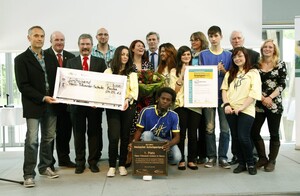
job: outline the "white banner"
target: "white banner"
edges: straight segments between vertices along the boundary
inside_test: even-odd
[[[184,79],[184,107],[218,107],[218,75],[217,66],[213,65],[209,65],[207,66],[186,66],[186,69]]]
[[[106,74],[97,72],[77,70],[76,69],[58,68],[56,78],[54,93],[54,97],[58,102],[63,103],[79,105],[97,107],[115,109],[121,110],[123,107],[125,98],[127,77],[118,75],[110,74]]]

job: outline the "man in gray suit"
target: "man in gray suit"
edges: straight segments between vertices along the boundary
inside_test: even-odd
[[[99,159],[99,143],[102,142],[102,137],[99,139],[102,134],[102,130],[101,126],[102,122],[102,116],[103,108],[96,108],[87,106],[71,105],[70,108],[72,125],[73,125],[75,144],[76,162],[76,166],[75,173],[80,174],[84,172],[86,159],[85,157],[86,147],[85,143],[86,141],[85,136],[86,132],[88,136],[88,146],[89,152],[88,161],[91,172],[99,172],[99,167],[98,169],[97,163]],[[91,35],[87,34],[83,34],[79,36],[78,43],[80,55],[72,59],[67,62],[67,68],[90,71],[99,72],[105,72],[106,66],[104,59],[95,57],[91,55],[92,50],[93,42]],[[86,120],[88,124],[86,126]]]

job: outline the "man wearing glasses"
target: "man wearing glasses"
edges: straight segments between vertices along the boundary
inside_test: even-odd
[[[109,67],[109,64],[112,59],[116,48],[108,44],[109,39],[109,35],[107,30],[104,28],[100,28],[97,32],[96,39],[98,40],[98,44],[92,48],[92,55],[98,57],[103,58],[105,61],[107,67]]]

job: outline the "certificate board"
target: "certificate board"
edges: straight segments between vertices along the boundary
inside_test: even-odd
[[[65,68],[57,68],[56,81],[55,80],[54,98],[60,103],[97,107],[113,109],[122,110],[124,104],[126,89],[127,77],[118,75],[110,74],[106,74],[97,72],[87,71]]]
[[[213,65],[204,66],[186,66],[184,78],[184,107],[218,107],[218,73],[217,66]]]

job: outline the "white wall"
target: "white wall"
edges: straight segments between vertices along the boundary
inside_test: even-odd
[[[296,127],[296,149],[300,150],[300,106],[299,102],[300,98],[300,91],[297,88],[300,84],[300,79],[299,74],[300,70],[298,69],[296,69],[295,87],[297,87],[294,89],[297,89],[295,92],[296,98],[296,111],[295,115],[296,117],[295,121]],[[296,16],[295,19],[295,39],[296,41],[300,40],[300,16]]]
[[[216,24],[222,28],[224,37],[223,42],[223,48],[231,48],[229,41],[229,36],[232,30],[242,30],[246,38],[246,46],[258,48],[261,42],[262,14],[262,0],[216,0],[212,1],[194,0],[113,0],[108,1],[98,0],[87,0],[83,1],[79,0],[10,0],[8,1],[0,0],[0,51],[22,51],[28,47],[28,42],[26,37],[28,28],[34,25],[39,25],[43,27],[46,32],[46,38],[45,48],[49,46],[49,37],[52,32],[56,30],[62,31],[66,37],[66,49],[73,50],[77,50],[77,38],[82,33],[89,33],[94,37],[98,28],[103,26],[109,30],[110,36],[110,43],[115,46],[123,44],[128,45],[135,39],[141,39],[145,42],[145,35],[150,31],[156,31],[160,33],[161,37],[161,43],[168,42],[172,43],[177,47],[184,45],[190,45],[189,40],[190,34],[196,31],[202,31],[206,34],[209,27]]]

